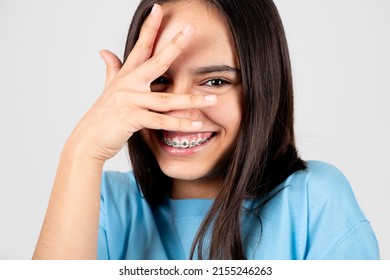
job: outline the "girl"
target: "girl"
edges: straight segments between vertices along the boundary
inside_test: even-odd
[[[102,50],[101,55],[107,66],[106,86],[102,95],[78,124],[64,147],[47,213],[34,258],[102,259],[375,259],[379,257],[376,239],[369,223],[362,213],[346,180],[336,168],[321,162],[304,162],[298,157],[294,141],[293,120],[293,91],[288,49],[281,21],[272,0],[142,0],[137,10],[130,28],[123,63],[112,53]],[[133,171],[128,173],[110,172],[101,174],[104,162],[115,155],[127,141]]]

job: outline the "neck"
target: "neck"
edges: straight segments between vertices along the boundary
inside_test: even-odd
[[[222,182],[222,178],[214,178],[212,179],[208,179],[196,181],[189,181],[177,179],[173,180],[171,196],[174,199],[180,199],[203,198],[215,198],[218,194]]]

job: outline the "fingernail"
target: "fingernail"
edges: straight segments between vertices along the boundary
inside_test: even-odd
[[[197,127],[198,128],[202,126],[202,122],[200,121],[192,121],[192,125],[193,127]]]
[[[216,95],[207,95],[203,97],[205,98],[204,99],[207,101],[213,102],[214,101],[218,98],[217,97]]]
[[[185,26],[186,27],[182,30],[182,34],[184,34],[188,33],[191,29],[192,28],[191,25],[189,25]]]
[[[150,13],[150,15],[152,15],[156,13],[156,4],[154,4]]]

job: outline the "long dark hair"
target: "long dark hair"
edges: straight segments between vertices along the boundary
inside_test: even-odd
[[[257,210],[261,209],[262,198],[291,174],[306,167],[297,154],[294,139],[293,116],[293,88],[288,48],[282,23],[277,10],[272,0],[200,0],[216,9],[225,18],[234,40],[241,69],[243,94],[242,121],[234,150],[227,163],[220,191],[196,235],[190,257],[194,258],[194,252],[197,251],[197,258],[222,259],[246,259],[245,252],[242,244],[241,221],[244,200],[251,198],[258,198],[259,204]],[[162,172],[154,156],[142,139],[139,133],[135,133],[128,141],[129,153],[136,179],[145,198],[152,206],[161,203],[170,192],[171,179]],[[172,2],[176,0],[142,0],[135,13],[128,35],[124,57],[126,59],[138,38],[141,26],[155,3]]]

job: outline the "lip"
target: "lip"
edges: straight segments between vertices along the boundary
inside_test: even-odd
[[[154,135],[161,149],[166,153],[173,156],[190,156],[198,153],[201,152],[210,146],[210,145],[214,140],[216,133],[213,133],[212,135],[207,142],[205,142],[200,145],[194,147],[184,148],[180,148],[166,145],[163,141],[162,132],[160,131],[155,131]]]

